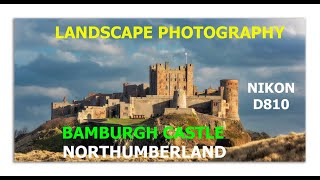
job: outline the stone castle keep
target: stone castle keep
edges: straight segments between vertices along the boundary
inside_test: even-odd
[[[225,118],[235,120],[240,120],[238,112],[238,80],[228,79],[220,80],[220,87],[216,89],[210,87],[201,92],[199,92],[194,84],[194,64],[186,64],[175,69],[171,69],[168,62],[164,64],[157,64],[149,66],[149,83],[144,83],[139,85],[126,83],[123,84],[123,92],[119,93],[106,94],[100,93],[89,93],[88,96],[81,100],[75,100],[68,102],[66,97],[60,102],[53,102],[51,105],[51,119],[62,117],[67,117],[72,116],[76,117],[80,123],[92,120],[102,120],[108,118],[128,118],[135,119],[156,117],[164,114],[177,113],[181,114],[186,113],[201,113],[210,114],[219,118]]]

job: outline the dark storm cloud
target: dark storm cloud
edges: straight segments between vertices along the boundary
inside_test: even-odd
[[[135,69],[126,67],[112,67],[104,66],[102,67],[95,63],[88,61],[82,61],[78,63],[71,63],[63,61],[58,61],[41,56],[37,59],[29,64],[25,66],[15,66],[15,85],[25,86],[27,85],[34,84],[45,87],[50,86],[59,86],[66,87],[72,90],[81,94],[86,90],[91,89],[95,87],[90,86],[91,82],[98,82],[110,81],[115,79],[119,79],[119,77],[126,77],[126,81],[138,81],[141,79],[146,79],[147,71],[147,67],[141,66],[145,70],[140,73],[136,73],[139,68]],[[115,88],[120,90],[121,86]],[[106,92],[111,90],[105,89]]]
[[[207,66],[230,66],[237,67],[241,66],[246,67],[253,67],[266,66],[270,67],[275,66],[286,66],[295,64],[304,61],[305,54],[304,39],[296,38],[297,39],[287,38],[282,39],[278,40],[254,39],[256,40],[208,40],[204,39],[200,40],[192,39],[194,40],[181,40],[181,44],[185,45],[185,48],[194,53],[197,62],[201,63]],[[200,43],[201,45],[196,46],[197,43]]]

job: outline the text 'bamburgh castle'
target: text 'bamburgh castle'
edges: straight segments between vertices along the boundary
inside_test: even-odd
[[[76,116],[79,122],[86,122],[90,120],[102,120],[108,118],[130,118],[135,119],[155,117],[160,115],[173,113],[184,114],[194,113],[198,112],[203,113],[210,114],[219,118],[225,118],[235,120],[239,120],[238,107],[238,80],[232,80],[228,79],[220,80],[220,87],[217,89],[209,88],[202,92],[199,92],[194,84],[194,64],[186,64],[175,69],[171,69],[168,62],[164,64],[159,64],[151,65],[149,69],[149,84],[145,83],[139,85],[124,83],[122,93],[105,94],[101,93],[91,93],[82,100],[75,100],[68,102],[66,98],[61,102],[53,102],[51,106],[51,119],[69,116]]]

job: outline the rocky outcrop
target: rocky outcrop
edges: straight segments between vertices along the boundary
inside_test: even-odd
[[[248,130],[247,131],[247,132],[250,136],[252,141],[262,140],[263,139],[267,139],[271,137],[266,133],[264,132],[256,132]]]
[[[213,128],[217,126],[225,126],[224,136],[226,140],[221,141],[218,143],[228,144],[228,146],[238,146],[244,144],[245,144],[251,141],[251,137],[249,135],[244,129],[242,124],[241,121],[236,120],[224,119],[213,116],[212,115],[197,113],[199,119],[202,124],[207,125]]]

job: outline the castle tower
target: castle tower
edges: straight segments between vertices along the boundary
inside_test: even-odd
[[[194,65],[192,64],[186,64],[186,88],[187,96],[193,96],[194,94],[194,89],[193,89],[194,87],[193,82],[194,76],[193,71],[194,73]]]
[[[226,114],[227,118],[229,118],[235,120],[240,120],[239,114],[238,111],[238,80],[232,79],[222,79],[224,80],[220,80],[220,86],[222,86],[224,87],[223,98],[229,105],[229,109],[227,109]]]
[[[186,92],[186,96],[193,96],[195,92],[194,91],[193,78],[194,80],[194,65],[192,64],[188,64],[182,65],[177,68],[170,68],[169,62],[165,62],[165,64],[160,64],[158,63],[149,67],[149,73],[150,91],[150,95],[156,95],[173,96],[175,90],[180,89],[184,90]]]
[[[173,101],[171,108],[187,108],[186,98],[186,94],[184,90],[178,89],[179,90],[175,90],[174,93],[173,99],[172,103]]]

